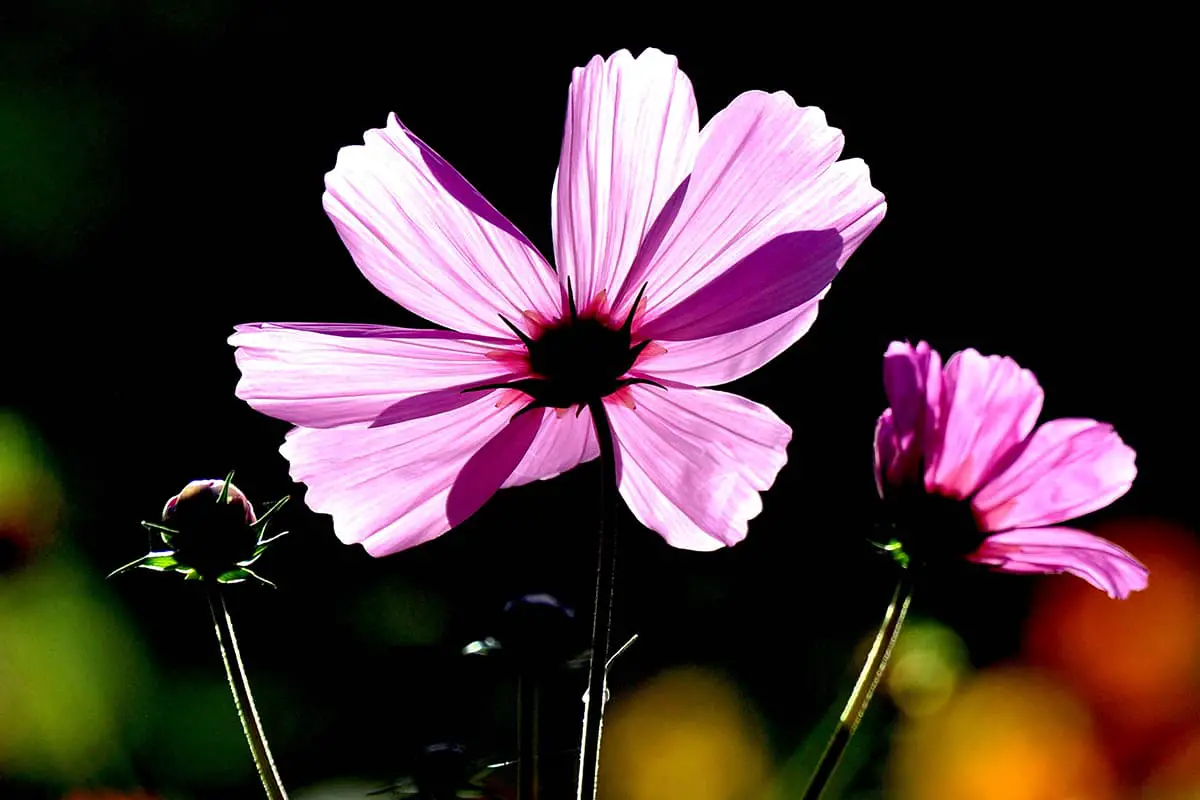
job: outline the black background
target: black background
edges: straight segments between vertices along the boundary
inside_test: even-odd
[[[189,480],[237,470],[237,483],[258,503],[302,493],[276,450],[288,425],[259,415],[232,395],[238,375],[226,338],[236,322],[297,320],[419,324],[362,279],[320,207],[323,178],[341,148],[395,112],[548,254],[549,212],[570,71],[598,53],[655,46],[676,55],[694,83],[703,122],[744,89],[786,90],[846,132],[846,156],[864,157],[890,205],[887,216],[838,277],[810,334],[772,363],[729,388],[774,408],[795,430],[788,461],[744,544],[711,555],[675,551],[626,515],[621,539],[616,636],[642,635],[614,675],[615,692],[672,663],[710,663],[730,672],[765,716],[775,747],[789,753],[837,696],[854,642],[873,625],[891,590],[884,564],[863,544],[876,514],[870,450],[874,421],[886,404],[880,379],[881,355],[891,339],[927,339],[945,355],[964,347],[1011,355],[1038,375],[1046,392],[1045,417],[1088,416],[1112,422],[1138,453],[1139,478],[1116,512],[1159,515],[1195,526],[1193,372],[1190,131],[1183,126],[1185,74],[1169,21],[909,18],[862,31],[862,7],[837,18],[786,23],[738,8],[701,35],[679,25],[652,26],[609,8],[562,9],[538,21],[479,16],[462,6],[374,10],[338,4],[303,12],[239,6],[178,4],[116,11],[96,5],[47,7],[3,25],[7,89],[61,109],[38,153],[70,167],[71,191],[39,201],[51,209],[32,235],[9,236],[0,265],[4,360],[1,402],[24,413],[45,435],[68,481],[71,535],[101,573],[145,551],[138,524]],[[455,738],[484,753],[510,754],[501,676],[455,656],[461,644],[488,633],[504,601],[524,591],[549,591],[589,615],[598,471],[593,463],[552,481],[503,492],[458,530],[411,551],[378,561],[335,541],[329,520],[294,501],[282,519],[293,535],[260,563],[280,591],[235,588],[230,596],[257,683],[279,687],[261,699],[284,775],[296,786],[345,773],[390,780],[417,745]],[[203,599],[182,583],[143,572],[112,584],[164,669],[217,669]],[[971,574],[929,591],[917,610],[955,625],[980,665],[1012,654],[1033,579]],[[356,632],[362,598],[380,587],[403,587],[399,597],[434,598],[446,612],[432,644],[404,648]],[[570,747],[584,672],[567,678],[555,717]],[[144,744],[137,780],[168,787]],[[254,796],[253,776],[212,796]]]

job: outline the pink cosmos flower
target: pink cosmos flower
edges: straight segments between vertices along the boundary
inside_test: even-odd
[[[363,324],[259,323],[240,326],[231,338],[242,374],[236,394],[257,409],[297,425],[281,448],[313,509],[331,514],[338,537],[379,557],[425,542],[467,519],[498,489],[551,478],[599,454],[587,400],[602,395],[616,442],[620,493],[639,521],[682,549],[711,550],[740,541],[785,460],[791,429],[765,406],[707,387],[735,380],[765,364],[806,332],[833,277],[884,215],[885,203],[861,159],[838,161],[844,139],[817,108],[799,108],[786,93],[746,92],[700,128],[691,84],[672,57],[651,48],[635,59],[626,50],[574,70],[562,149],[552,196],[556,272],[527,239],[450,166],[392,115],[385,128],[367,132],[364,145],[343,148],[327,179],[324,206],[360,270],[376,288],[407,309],[449,330],[395,328]]]
[[[891,406],[879,418],[875,438],[875,465],[878,490],[895,514],[901,545],[908,556],[925,561],[957,556],[1010,573],[1072,573],[1118,599],[1147,586],[1148,570],[1131,555],[1110,541],[1058,524],[1104,507],[1128,491],[1135,476],[1135,454],[1107,424],[1088,419],[1062,418],[1034,427],[1042,407],[1043,392],[1033,374],[1006,357],[981,355],[972,348],[953,355],[943,369],[940,355],[928,345],[893,342],[885,354],[884,381]]]

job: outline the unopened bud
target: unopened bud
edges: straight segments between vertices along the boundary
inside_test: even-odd
[[[176,532],[161,531],[164,542],[174,550],[178,560],[192,567],[203,577],[215,577],[235,569],[239,563],[251,559],[258,543],[258,534],[252,527],[256,520],[254,512],[244,493],[231,483],[212,479],[193,481],[165,504],[162,516],[163,526]]]
[[[168,549],[153,552],[115,571],[114,575],[135,567],[184,573],[189,579],[214,580],[225,583],[234,583],[254,578],[267,583],[248,568],[262,555],[270,542],[282,535],[264,538],[267,520],[288,498],[283,498],[259,519],[244,493],[232,483],[231,474],[224,480],[213,479],[192,481],[178,494],[168,500],[162,511],[162,524],[143,522],[143,526],[159,534]]]

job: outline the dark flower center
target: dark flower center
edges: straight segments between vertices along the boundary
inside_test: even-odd
[[[565,321],[560,325],[546,329],[539,338],[527,345],[531,370],[543,380],[531,394],[546,406],[564,408],[586,403],[593,398],[601,398],[611,394],[623,386],[621,379],[632,366],[644,344],[633,350],[629,332],[623,329],[613,329],[594,317]]]
[[[644,285],[623,324],[619,328],[595,316],[579,316],[571,298],[569,316],[553,325],[543,328],[536,338],[530,337],[509,321],[504,320],[526,346],[533,376],[502,384],[486,384],[469,390],[512,388],[528,394],[534,400],[521,411],[544,407],[566,409],[606,397],[626,386],[639,383],[657,384],[647,379],[624,377],[650,342],[646,340],[633,344],[632,329],[633,319],[645,289]]]
[[[961,500],[927,492],[920,485],[891,488],[886,501],[889,516],[894,526],[894,534],[908,556],[915,562],[926,564],[941,564],[958,561],[976,550],[987,535],[979,530],[969,500]]]

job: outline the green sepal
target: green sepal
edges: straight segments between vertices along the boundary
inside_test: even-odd
[[[252,579],[273,588],[278,588],[275,584],[243,566],[223,573],[217,578],[217,582],[225,584],[232,584],[241,583]]]
[[[203,578],[198,571],[193,568],[188,568],[183,571],[186,580],[202,580]]]
[[[162,572],[176,569],[180,566],[174,554],[171,550],[161,552],[152,552],[116,569],[106,577],[110,578],[135,568],[144,568]]]
[[[245,573],[247,577],[251,578],[265,585],[275,589],[279,588],[274,583],[262,577],[253,571],[244,567],[241,567],[240,572]]]
[[[261,533],[265,528],[266,524],[271,517],[290,500],[290,496],[285,496],[278,501],[251,525],[251,529]]]
[[[163,542],[169,545],[173,536],[177,535],[180,531],[154,522],[142,521],[141,526],[151,533],[158,533]]]
[[[230,470],[225,479],[222,485],[222,488],[216,501],[218,505],[225,505],[228,501],[229,490],[234,474],[234,470]]]
[[[289,531],[283,531],[273,536],[265,539],[260,539],[256,547],[254,554],[254,558],[256,558],[262,554],[270,545],[289,533]]]
[[[902,543],[897,538],[892,538],[885,544],[872,541],[871,545],[888,554],[903,568],[907,568],[911,560],[909,555],[904,551]]]

